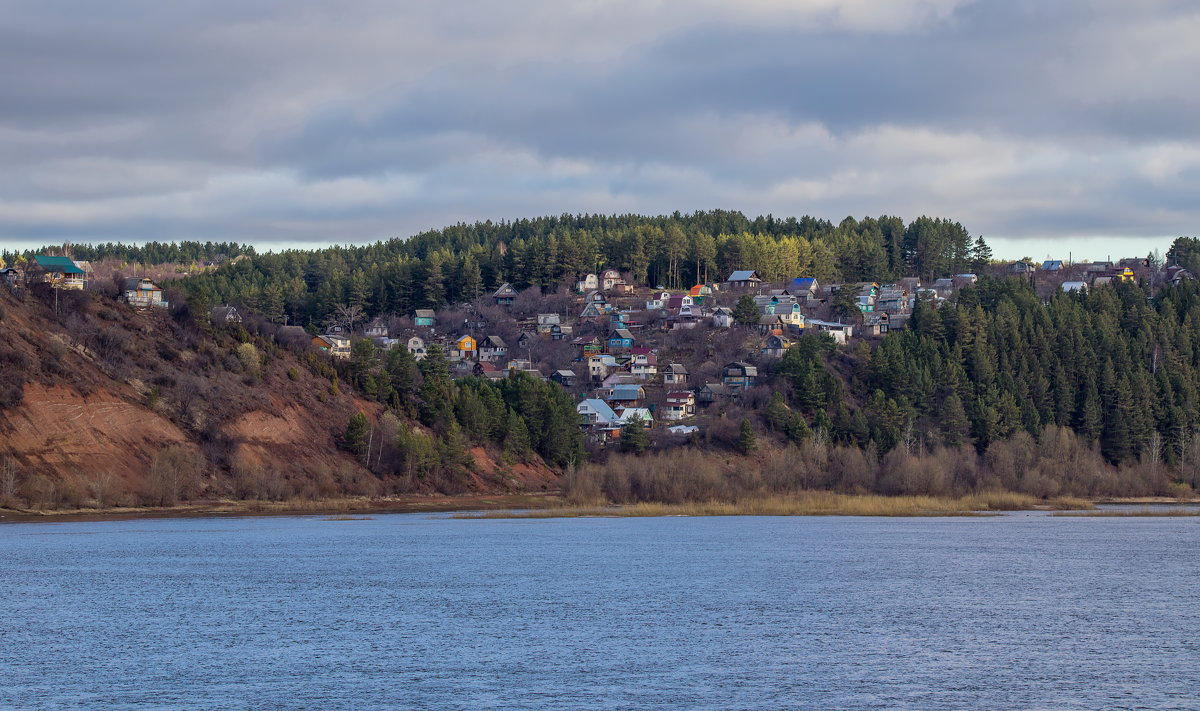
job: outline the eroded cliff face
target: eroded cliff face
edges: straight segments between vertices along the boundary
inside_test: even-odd
[[[197,326],[184,313],[138,312],[106,296],[87,293],[60,296],[58,312],[42,298],[28,294],[21,300],[0,286],[0,506],[63,507],[97,505],[153,505],[177,498],[310,498],[438,493],[502,493],[553,488],[558,475],[543,464],[502,463],[483,447],[471,450],[473,470],[452,482],[401,476],[387,464],[391,449],[375,448],[371,461],[338,448],[350,416],[365,413],[379,439],[388,427],[421,428],[407,418],[383,418],[382,406],[354,396],[348,384],[333,379],[323,361],[244,330]],[[180,473],[182,478],[163,484],[162,478]]]

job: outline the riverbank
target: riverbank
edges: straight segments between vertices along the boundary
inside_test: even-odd
[[[169,507],[125,507],[54,510],[0,509],[0,523],[84,521],[155,518],[172,518],[241,516],[376,514],[401,513],[434,513],[501,510],[527,510],[561,506],[561,497],[554,493],[531,493],[533,494],[407,497],[368,498],[364,497],[277,502],[229,500],[200,501]]]
[[[810,491],[797,494],[765,498],[748,498],[733,502],[655,503],[645,502],[621,506],[594,504],[519,511],[514,510],[459,514],[456,518],[550,518],[606,516],[613,517],[698,516],[893,516],[897,517],[986,515],[990,512],[1025,510],[1082,511],[1094,509],[1093,502],[1072,498],[1039,499],[1028,495],[1005,492],[996,492],[960,497],[852,495],[821,491]]]
[[[1059,515],[1108,516],[1182,516],[1195,515],[1186,511],[1175,512],[1144,508],[1119,511],[1096,510],[1096,505],[1155,506],[1200,504],[1200,499],[1143,498],[1091,500],[1067,497],[1044,499],[1008,492],[996,492],[960,497],[853,495],[814,491],[792,495],[764,498],[748,498],[733,502],[649,503],[614,505],[601,502],[570,504],[558,493],[419,497],[355,498],[275,502],[228,500],[201,501],[170,507],[127,507],[62,510],[25,510],[0,508],[0,523],[118,520],[126,519],[249,516],[324,515],[328,516],[403,513],[457,513],[456,518],[539,518],[693,516],[971,516],[1006,511],[1052,511]]]

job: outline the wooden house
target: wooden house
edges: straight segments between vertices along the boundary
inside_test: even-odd
[[[456,340],[453,345],[450,356],[453,359],[475,359],[478,354],[478,345],[476,339],[469,335],[463,335]]]
[[[430,327],[434,326],[436,322],[435,315],[435,311],[431,309],[417,309],[414,313],[414,324],[419,327]]]
[[[70,257],[37,255],[33,257],[33,262],[26,268],[26,280],[30,282],[41,282],[48,283],[56,288],[78,290],[84,289],[87,282],[87,275],[84,269],[80,268]]]
[[[426,345],[424,339],[414,335],[407,339],[405,343],[405,347],[413,356],[415,360],[419,361],[425,359],[427,355]]]
[[[665,405],[661,411],[661,420],[677,421],[689,418],[695,415],[696,409],[696,397],[693,392],[685,390],[667,392]]]
[[[766,338],[762,347],[761,352],[764,357],[773,358],[782,358],[791,344],[791,341],[782,335],[772,334]]]
[[[588,273],[581,279],[576,282],[576,292],[580,293],[584,293],[595,290],[599,288],[599,283],[598,276],[593,273]]]
[[[351,352],[351,344],[349,339],[342,336],[331,334],[325,334],[314,336],[311,340],[312,345],[320,350],[328,353],[335,358],[344,359],[349,359]]]
[[[705,383],[697,392],[697,399],[700,404],[708,405],[723,399],[731,397],[734,393],[732,389],[721,383]]]
[[[557,313],[537,314],[536,326],[536,330],[539,335],[546,335],[550,334],[554,326],[561,326],[561,316]]]
[[[551,381],[555,382],[567,388],[574,387],[577,377],[574,371],[566,369],[560,369],[553,372],[550,377]]]
[[[572,345],[576,347],[578,351],[578,358],[583,359],[591,355],[596,354],[603,350],[602,345],[598,337],[580,337],[572,340]]]
[[[368,323],[364,330],[364,334],[369,338],[387,338],[389,335],[388,320],[381,316],[374,319]]]
[[[731,273],[726,281],[729,287],[734,288],[751,288],[756,287],[763,282],[756,270],[738,270]]]
[[[607,347],[609,351],[620,351],[627,350],[633,347],[634,337],[628,329],[618,328],[610,332],[607,341]]]
[[[722,371],[722,384],[733,390],[739,390],[755,386],[758,375],[757,367],[741,361],[727,364]]]
[[[496,304],[500,306],[508,306],[513,304],[518,294],[515,288],[509,283],[504,283],[494,292],[492,296]]]
[[[154,307],[165,308],[170,305],[163,298],[163,290],[147,277],[130,277],[125,279],[122,294],[125,301],[136,308],[150,308]]]
[[[613,269],[607,269],[600,274],[599,281],[599,289],[603,291],[610,291],[619,283],[623,281],[618,271]]]
[[[479,358],[482,360],[494,362],[505,358],[508,352],[508,348],[505,342],[498,336],[487,336],[478,344]]]
[[[663,383],[669,385],[682,385],[686,383],[689,375],[688,371],[684,365],[676,363],[670,363],[663,370]]]

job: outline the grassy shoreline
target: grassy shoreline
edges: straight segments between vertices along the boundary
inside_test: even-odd
[[[545,508],[560,504],[561,500],[556,492],[541,493],[456,496],[416,496],[379,498],[353,497],[318,500],[300,500],[276,502],[229,500],[197,501],[170,507],[126,507],[75,509],[0,509],[0,523],[127,520],[150,518],[236,517],[303,515],[338,516],[398,513],[438,513],[472,511]]]
[[[455,518],[526,518],[697,516],[825,516],[834,515],[916,517],[939,516],[982,516],[1007,511],[1050,511],[1057,516],[1131,517],[1183,517],[1200,515],[1187,510],[1151,510],[1146,505],[1200,505],[1200,499],[1139,498],[1091,500],[1065,497],[1047,500],[1009,492],[996,492],[960,497],[853,495],[822,491],[813,491],[790,495],[741,499],[733,502],[651,503],[615,505],[604,502],[570,504],[557,492],[495,495],[394,497],[388,498],[344,498],[310,501],[271,502],[226,500],[200,501],[171,507],[103,508],[60,510],[28,510],[0,508],[0,523],[127,520],[149,518],[231,517],[306,515],[327,516],[329,520],[356,520],[371,514],[408,513],[455,513]],[[1144,507],[1126,510],[1095,510],[1096,504]]]
[[[537,518],[691,516],[878,516],[911,517],[934,516],[975,516],[1014,510],[1090,510],[1094,504],[1083,499],[1063,498],[1045,500],[1026,495],[1006,492],[996,492],[960,497],[852,495],[818,491],[765,498],[748,498],[733,502],[643,503],[615,506],[598,503],[523,511],[497,511],[458,514],[456,518]]]

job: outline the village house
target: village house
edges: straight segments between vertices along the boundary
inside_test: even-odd
[[[721,383],[706,383],[698,390],[697,399],[700,404],[709,405],[722,399],[727,399],[731,397],[735,394],[731,388]]]
[[[509,283],[503,283],[492,295],[496,305],[501,306],[508,306],[513,304],[518,294],[515,288]]]
[[[621,370],[613,370],[599,383],[598,388],[610,391],[614,387],[618,385],[639,385],[645,382],[643,379]]]
[[[1036,267],[1030,262],[1025,260],[1010,263],[1006,268],[1006,273],[1011,276],[1020,276],[1022,277],[1030,275],[1036,271]]]
[[[582,400],[576,407],[580,420],[581,427],[595,438],[614,438],[619,435],[620,428],[625,424],[618,416],[609,404],[600,399],[593,398]]]
[[[476,339],[469,335],[463,335],[453,343],[450,353],[451,360],[472,360],[476,358],[478,353],[478,348]]]
[[[739,270],[731,273],[726,282],[730,288],[751,288],[756,287],[763,282],[757,271],[751,270]]]
[[[432,327],[436,324],[435,311],[430,309],[417,309],[414,313],[414,324],[419,327]]]
[[[781,335],[773,335],[768,336],[765,340],[761,350],[763,357],[774,358],[782,358],[786,351],[791,346],[791,341]]]
[[[163,290],[147,277],[130,277],[125,279],[123,291],[123,297],[126,302],[137,308],[145,308],[156,307],[165,308],[170,304],[163,300]]]
[[[657,356],[652,353],[634,353],[627,364],[628,371],[633,375],[643,379],[649,379],[657,375]]]
[[[789,293],[798,299],[803,300],[809,304],[819,301],[819,290],[820,286],[815,278],[807,277],[799,277],[791,280],[788,285],[788,289]]]
[[[719,307],[713,311],[712,324],[714,328],[731,328],[734,323],[734,319],[732,310],[726,307]]]
[[[49,283],[56,288],[78,290],[84,289],[87,282],[87,276],[85,270],[68,257],[37,255],[26,271],[26,279],[30,282],[42,282]]]
[[[524,351],[528,354],[537,340],[530,332],[521,332],[516,341],[516,346],[520,351]]]
[[[23,272],[12,266],[6,266],[0,270],[0,283],[4,283],[10,287],[15,287],[21,284],[23,280]]]
[[[388,338],[389,332],[387,318],[380,316],[370,321],[364,329],[365,336],[369,338]]]
[[[681,390],[667,393],[666,402],[661,415],[662,420],[677,421],[689,418],[695,415],[696,409],[696,397],[691,391]]]
[[[599,289],[603,291],[611,291],[617,284],[622,282],[620,274],[617,270],[611,269],[607,269],[601,273],[599,281]]]
[[[645,305],[645,310],[652,311],[661,310],[666,308],[667,303],[671,296],[669,292],[662,291],[656,294],[653,298],[646,300]]]
[[[554,326],[561,326],[561,315],[556,313],[537,314],[536,326],[536,330],[539,335],[549,335]]]
[[[876,311],[881,311],[889,313],[896,313],[911,310],[911,297],[905,293],[903,289],[896,285],[884,285],[880,290],[876,302]]]
[[[579,321],[586,323],[601,318],[606,309],[603,305],[592,302],[587,302],[579,315]]]
[[[598,337],[578,337],[572,341],[572,345],[576,347],[578,351],[577,359],[582,360],[593,354],[597,354],[602,350],[602,346]]]
[[[853,334],[853,326],[848,324],[811,319],[806,321],[806,332],[810,329],[822,333],[827,333],[838,343],[844,345]]]
[[[612,406],[631,407],[638,407],[640,403],[646,397],[644,388],[640,385],[634,384],[622,384],[613,386],[610,393],[606,395],[604,399]]]
[[[478,345],[479,359],[492,362],[500,360],[507,356],[508,350],[506,343],[498,336],[487,336]]]
[[[695,305],[702,305],[706,297],[711,297],[715,290],[709,285],[698,284],[693,286],[689,290],[689,296],[691,296]]]
[[[879,336],[884,335],[888,332],[890,323],[890,315],[885,312],[877,312],[865,315],[861,328],[862,335],[871,336]]]
[[[1083,293],[1087,291],[1087,283],[1082,281],[1066,281],[1061,284],[1061,290],[1068,293],[1075,292]]]
[[[654,420],[650,409],[642,407],[626,407],[622,406],[615,410],[619,418],[627,424],[639,419],[645,429],[652,429],[654,425]]]
[[[627,329],[619,328],[613,330],[609,335],[607,341],[607,347],[609,351],[623,351],[633,347],[634,339],[632,333]]]
[[[1045,260],[1039,270],[1046,272],[1058,272],[1063,270],[1064,266],[1062,260]]]
[[[320,350],[328,353],[335,358],[348,359],[351,353],[351,344],[349,339],[342,336],[331,334],[324,334],[322,335],[314,336],[311,340],[312,345]]]
[[[223,326],[242,323],[242,317],[235,306],[215,306],[210,309],[210,320],[214,325]]]
[[[757,367],[741,361],[727,364],[722,371],[722,384],[735,391],[753,387],[758,376]]]
[[[427,355],[426,345],[424,339],[414,335],[407,339],[405,346],[411,355],[412,354],[415,360],[420,361],[425,359]]]
[[[551,374],[550,379],[555,382],[566,388],[571,388],[575,385],[577,376],[574,371],[566,369],[560,369]]]
[[[505,366],[505,370],[512,372],[521,372],[533,369],[532,363],[528,359],[518,358],[509,360]]]
[[[676,363],[671,363],[666,366],[663,371],[663,383],[669,385],[681,385],[686,384],[689,375],[688,371],[684,365]]]
[[[475,364],[472,370],[473,375],[482,377],[490,373],[500,372],[500,368],[495,363],[483,360],[481,360]]]
[[[601,381],[614,369],[619,367],[615,357],[609,354],[596,353],[587,357],[588,370],[590,379],[595,382]]]
[[[597,275],[593,273],[588,273],[583,278],[576,282],[575,291],[579,293],[585,293],[589,291],[593,291],[599,288],[599,281]]]

